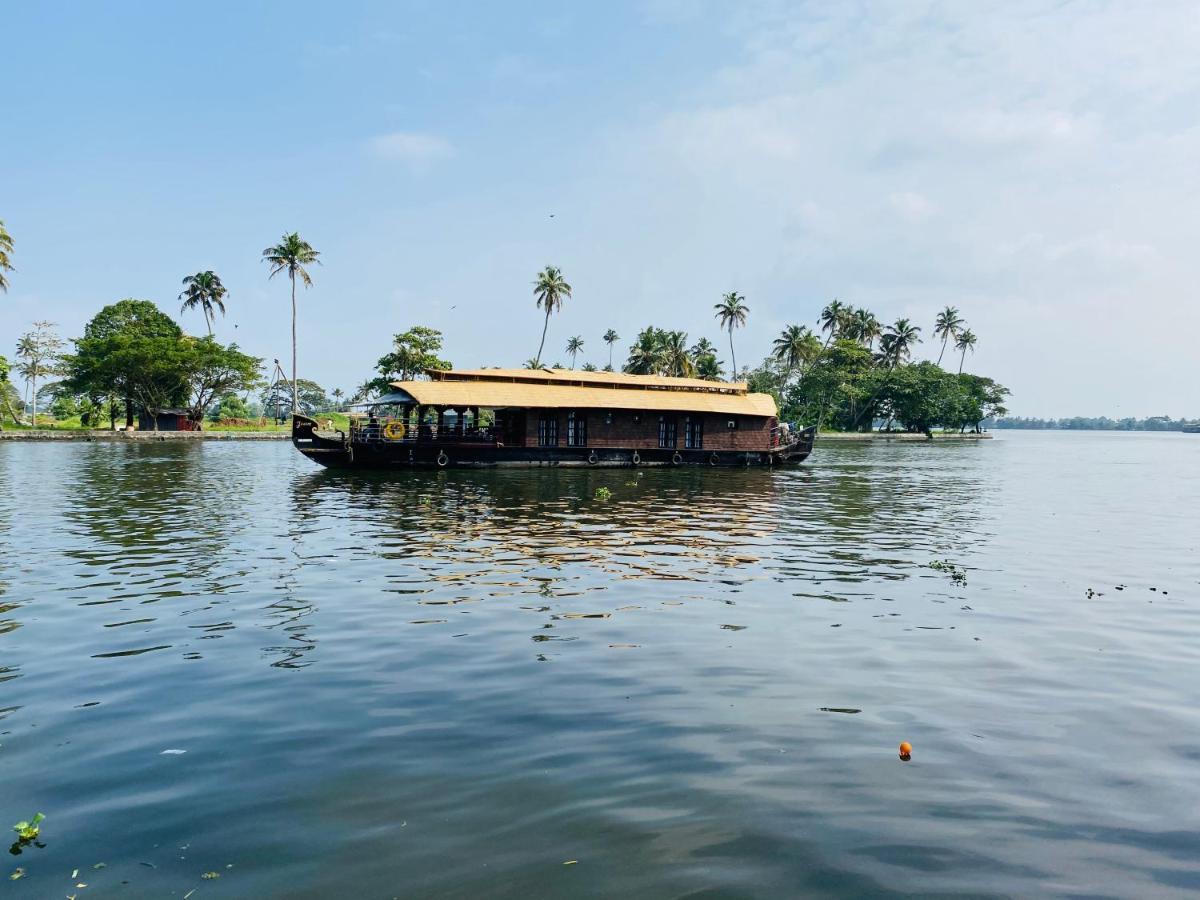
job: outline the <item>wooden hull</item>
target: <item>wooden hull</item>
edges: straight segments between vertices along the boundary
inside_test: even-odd
[[[314,419],[298,415],[293,418],[293,444],[300,453],[318,464],[333,468],[449,468],[550,467],[616,468],[689,466],[718,468],[759,466],[764,467],[799,464],[811,454],[816,429],[801,430],[790,444],[761,451],[699,450],[659,448],[637,450],[597,447],[511,447],[492,444],[448,441],[351,443],[339,433],[318,432]]]

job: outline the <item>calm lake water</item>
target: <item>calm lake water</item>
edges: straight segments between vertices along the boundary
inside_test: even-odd
[[[788,471],[586,471],[364,475],[319,471],[283,442],[185,445],[0,444],[0,827],[44,811],[41,845],[4,858],[0,894],[15,897],[304,897],[1055,896],[1188,896],[1200,885],[1200,435],[1005,432],[982,445],[822,445],[803,467]],[[927,566],[936,559],[964,568],[966,584]],[[902,739],[915,746],[910,763],[897,759]]]

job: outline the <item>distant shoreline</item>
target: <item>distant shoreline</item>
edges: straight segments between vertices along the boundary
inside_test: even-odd
[[[894,432],[822,432],[817,434],[817,443],[846,441],[851,442],[878,441],[928,442],[930,438],[922,433]],[[933,441],[966,441],[989,440],[993,438],[992,433],[967,433],[934,433],[932,437]]]

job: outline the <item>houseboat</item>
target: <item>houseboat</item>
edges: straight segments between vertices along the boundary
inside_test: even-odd
[[[651,466],[771,466],[800,463],[811,453],[816,429],[791,430],[778,422],[775,400],[768,394],[750,393],[746,384],[667,377],[551,369],[428,370],[428,380],[394,381],[389,392],[352,413],[347,431],[322,428],[316,419],[298,414],[293,417],[293,445],[307,458],[329,467],[435,467],[549,466],[612,467]]]

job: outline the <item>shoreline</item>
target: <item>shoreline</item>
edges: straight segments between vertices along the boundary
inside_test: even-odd
[[[847,442],[894,441],[930,443],[931,439],[922,433],[839,432],[818,433],[816,440],[818,444],[824,442]],[[931,442],[954,441],[968,441],[989,440],[994,437],[991,433],[975,434],[977,433],[935,433]]]
[[[291,432],[215,431],[202,431],[198,432],[142,431],[119,432],[86,429],[60,430],[37,429],[37,430],[0,431],[0,441],[33,441],[54,442],[67,441],[150,442],[243,440],[254,441],[277,440],[291,440]]]
[[[39,430],[0,431],[0,441],[24,441],[59,442],[63,441],[152,442],[185,441],[250,441],[291,440],[291,432],[217,431],[185,432],[151,431],[116,432],[105,430]],[[928,443],[930,439],[919,433],[835,433],[818,433],[816,443],[841,442],[899,441]],[[936,433],[933,437],[933,442],[990,440],[994,436],[989,433],[978,434]]]

